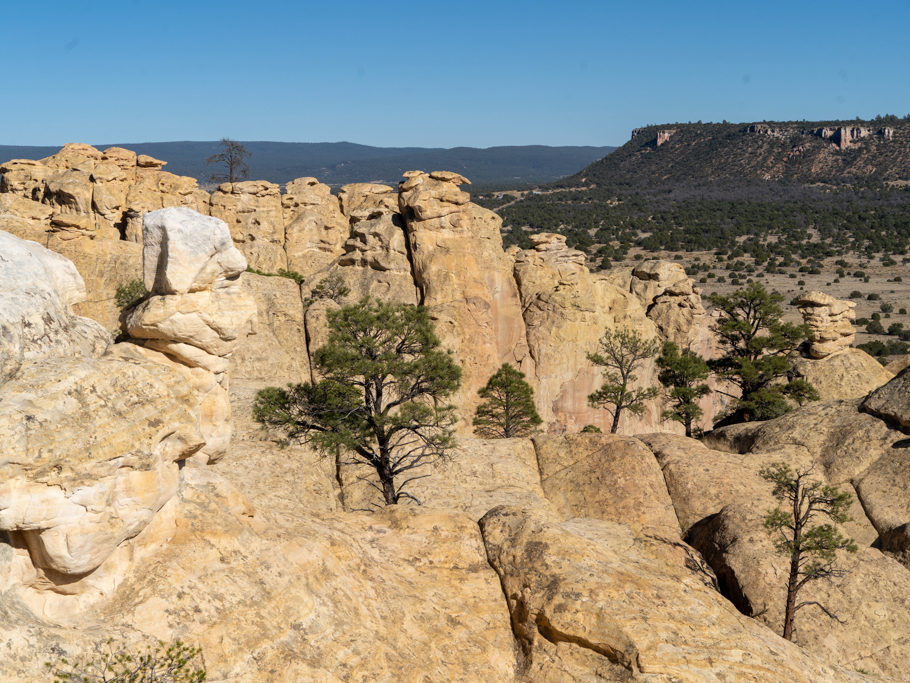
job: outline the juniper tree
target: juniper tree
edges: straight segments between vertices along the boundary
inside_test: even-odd
[[[379,479],[371,484],[380,491],[387,506],[408,499],[420,502],[405,490],[409,483],[429,475],[418,473],[418,469],[448,455],[453,445],[454,407],[443,401],[458,388],[462,371],[441,348],[425,308],[404,304],[392,304],[364,298],[359,303],[328,312],[329,339],[313,355],[313,366],[319,381],[263,389],[257,394],[253,411],[256,421],[282,430],[290,438],[310,443],[326,456],[347,455],[351,461],[371,466]]]
[[[662,419],[678,421],[685,427],[685,436],[692,436],[692,424],[702,416],[703,412],[697,401],[711,392],[709,386],[703,382],[708,376],[710,371],[706,361],[687,348],[681,352],[673,342],[666,342],[657,361],[660,370],[658,378],[662,385],[668,389],[667,398],[672,406],[662,412]]]
[[[808,382],[794,376],[789,356],[809,334],[808,326],[782,322],[782,296],[776,292],[767,292],[760,283],[751,283],[746,288],[738,290],[729,295],[712,294],[708,299],[720,312],[715,329],[726,352],[722,357],[711,361],[709,365],[719,376],[728,380],[739,388],[739,396],[733,396],[735,403],[718,423],[724,424],[752,420],[765,420],[780,416],[791,409],[791,401],[801,404],[807,400],[818,400],[818,394]]]
[[[847,513],[851,500],[849,494],[839,491],[836,487],[809,480],[811,470],[792,470],[788,465],[778,462],[762,468],[760,475],[774,485],[772,494],[787,507],[770,510],[764,520],[765,527],[774,540],[777,551],[788,556],[790,560],[788,576],[783,635],[785,639],[792,640],[794,616],[805,606],[817,606],[828,616],[840,621],[828,608],[816,601],[798,601],[798,593],[809,582],[843,575],[844,571],[836,567],[836,550],[856,552],[858,548],[852,539],[842,536],[833,524],[828,523],[812,526],[812,521],[819,517],[826,517],[835,523],[841,524],[850,520]]]
[[[634,373],[642,362],[653,357],[658,353],[660,346],[657,340],[646,340],[633,330],[623,327],[615,329],[607,329],[599,341],[598,353],[588,354],[589,361],[604,368],[604,382],[600,389],[588,396],[588,402],[593,407],[602,407],[609,411],[613,418],[610,433],[617,433],[621,414],[626,410],[633,414],[641,414],[644,409],[644,402],[657,396],[658,392],[657,387],[639,388],[633,387],[638,378]]]
[[[527,436],[533,432],[535,426],[543,422],[535,408],[532,389],[525,380],[525,375],[505,362],[490,378],[485,386],[478,390],[478,394],[485,400],[477,407],[473,421],[474,433],[484,438],[506,438]]]

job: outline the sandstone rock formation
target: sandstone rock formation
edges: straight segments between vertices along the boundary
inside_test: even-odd
[[[287,256],[284,250],[285,236],[282,201],[278,185],[263,181],[245,181],[234,183],[222,183],[211,196],[211,215],[223,220],[229,227],[231,237],[243,253],[250,267],[270,273],[287,268]]]
[[[692,680],[791,681],[850,680],[852,673],[829,666],[736,612],[714,588],[714,578],[694,551],[683,544],[656,537],[637,536],[624,525],[584,518],[561,522],[545,513],[502,506],[491,511],[480,521],[488,556],[503,584],[521,654],[520,668],[525,681],[603,680]],[[593,601],[582,596],[598,596]]]
[[[596,351],[598,342],[606,329],[622,326],[635,331],[645,338],[658,337],[658,330],[637,296],[614,283],[605,274],[591,274],[584,265],[584,254],[565,246],[565,236],[546,233],[533,236],[534,249],[517,252],[515,259],[514,273],[521,299],[521,309],[534,369],[527,373],[535,386],[538,411],[551,432],[576,432],[589,423],[608,431],[612,420],[606,411],[588,406],[587,396],[600,387],[603,381],[601,372],[588,361],[587,355]],[[624,433],[633,433],[654,428],[659,422],[660,409],[655,401],[641,417],[625,415],[619,428]],[[653,363],[648,363],[637,373],[643,385],[650,385],[655,376]]]
[[[821,400],[835,400],[860,398],[888,382],[894,376],[891,372],[863,350],[855,348],[844,348],[819,359],[798,357],[793,359],[793,369],[816,389]]]
[[[404,217],[410,246],[414,279],[420,292],[420,302],[427,307],[443,346],[453,351],[463,370],[462,386],[454,398],[466,423],[478,402],[477,391],[504,362],[511,362],[529,373],[534,364],[528,352],[518,292],[511,271],[511,261],[502,250],[501,219],[493,213],[469,203],[469,195],[458,188],[469,181],[457,174],[448,172],[428,173],[413,171],[405,174],[406,178],[399,187],[399,206]]]
[[[124,319],[124,331],[147,348],[160,352],[187,369],[187,381],[194,385],[200,398],[195,414],[206,443],[200,454],[213,461],[224,455],[231,435],[230,410],[226,373],[230,356],[238,340],[246,336],[256,312],[255,301],[240,285],[239,277],[246,269],[245,259],[234,246],[224,222],[216,218],[204,216],[184,207],[157,210],[146,214],[143,227],[143,279],[151,295],[135,306]]]
[[[814,358],[823,358],[837,351],[851,347],[855,338],[855,332],[852,322],[855,318],[855,302],[837,299],[821,292],[813,291],[801,296],[797,304],[800,312],[811,331],[809,353]]]
[[[284,246],[287,256],[287,268],[309,278],[323,271],[344,251],[343,246],[348,237],[349,229],[348,219],[342,213],[338,197],[332,195],[330,187],[319,182],[314,178],[299,178],[287,184],[286,193],[281,198],[284,228]]]
[[[903,428],[910,428],[910,369],[905,369],[890,381],[873,392],[865,399],[862,405],[862,409],[867,412],[895,422]]]

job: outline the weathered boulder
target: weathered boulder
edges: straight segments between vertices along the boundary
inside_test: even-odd
[[[902,370],[899,374],[882,386],[871,393],[862,403],[861,410],[894,423],[905,429],[910,429],[910,368]]]
[[[281,196],[278,185],[264,181],[246,181],[233,183],[222,183],[210,197],[210,214],[222,220],[228,225],[231,237],[245,257],[250,267],[269,273],[287,268],[287,257],[284,250],[285,234]]]
[[[314,178],[299,178],[287,184],[286,193],[281,198],[284,226],[284,246],[287,256],[287,268],[308,278],[326,269],[339,256],[344,252],[344,243],[349,233],[348,219],[342,214],[338,197],[332,195],[329,186],[320,183]]]
[[[399,187],[399,206],[404,219],[410,246],[415,281],[420,291],[420,302],[427,307],[443,346],[453,351],[463,370],[462,385],[454,400],[461,410],[463,430],[467,431],[473,410],[479,401],[477,391],[504,362],[515,364],[528,373],[534,365],[527,348],[518,292],[512,274],[512,261],[502,250],[501,219],[493,213],[471,204],[467,193],[458,188],[468,180],[455,173],[410,171]]]
[[[609,434],[573,434],[569,435],[540,435],[533,437],[543,491],[558,513],[566,518],[581,517],[625,523],[668,538],[680,539],[680,527],[659,466],[652,452],[638,439]]]
[[[577,519],[562,522],[547,513],[500,506],[489,512],[480,522],[488,558],[502,582],[520,649],[520,671],[525,681],[651,680],[826,681],[849,680],[856,675],[825,663],[741,615],[714,589],[714,577],[695,551],[678,541],[635,535],[627,526],[599,520]]]
[[[147,291],[160,295],[182,294],[213,289],[217,279],[236,279],[247,267],[242,254],[235,247],[223,221],[212,217],[204,216],[186,207],[178,207],[159,210],[146,215],[143,225],[143,278]]]
[[[839,350],[851,347],[855,338],[855,332],[852,322],[855,318],[855,302],[847,300],[839,300],[820,291],[812,291],[800,297],[797,303],[798,309],[811,331],[809,353],[812,358],[823,358]]]
[[[817,390],[821,400],[848,399],[860,398],[888,382],[894,375],[873,358],[859,348],[844,348],[819,358],[794,358],[793,363],[794,370]]]
[[[85,298],[85,286],[74,266],[64,258],[31,241],[24,240],[0,231],[0,385],[14,375],[23,363],[52,355],[92,356],[101,353],[110,342],[110,335],[96,322],[72,315],[71,307]]]

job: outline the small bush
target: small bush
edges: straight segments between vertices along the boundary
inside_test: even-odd
[[[862,293],[858,290],[854,290],[850,293],[848,298],[853,299],[857,299],[862,298]]]
[[[881,303],[879,308],[881,312],[885,313],[889,313],[893,312],[894,308],[893,304],[889,303]]]
[[[59,662],[47,662],[46,666],[56,683],[203,683],[207,678],[201,649],[187,645],[178,640],[169,645],[159,641],[157,646],[135,655],[122,648],[114,648],[114,640],[110,639],[103,645],[96,646],[94,655],[71,661],[61,658]]]
[[[602,433],[601,429],[595,425],[591,424],[587,424],[581,429],[581,433]]]
[[[867,333],[872,334],[885,334],[885,330],[881,322],[877,320],[872,320],[865,328]]]
[[[115,294],[115,303],[122,311],[136,305],[147,297],[149,293],[145,287],[143,281],[139,279],[135,279],[117,287]]]
[[[881,296],[877,293],[871,293],[866,296],[867,300],[871,301],[875,301],[880,300]]]
[[[340,304],[346,295],[350,294],[350,289],[344,282],[341,276],[336,273],[328,276],[318,283],[312,290],[310,295],[306,301],[306,305],[310,305],[314,302],[321,299],[330,299]]]

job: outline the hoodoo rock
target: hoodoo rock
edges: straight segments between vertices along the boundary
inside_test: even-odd
[[[132,309],[125,318],[124,331],[147,348],[163,353],[166,357],[187,368],[188,381],[196,387],[200,400],[195,413],[206,443],[201,453],[213,462],[224,454],[231,435],[230,409],[226,373],[230,356],[238,341],[249,333],[256,313],[255,301],[241,286],[239,277],[246,267],[244,256],[234,247],[224,221],[201,215],[187,208],[178,207],[151,212],[145,216],[143,232],[143,278],[151,295]]]
[[[852,322],[855,318],[855,302],[836,299],[822,292],[812,291],[801,297],[797,303],[800,312],[811,331],[809,353],[814,358],[823,358],[852,345],[855,338],[855,332]]]

